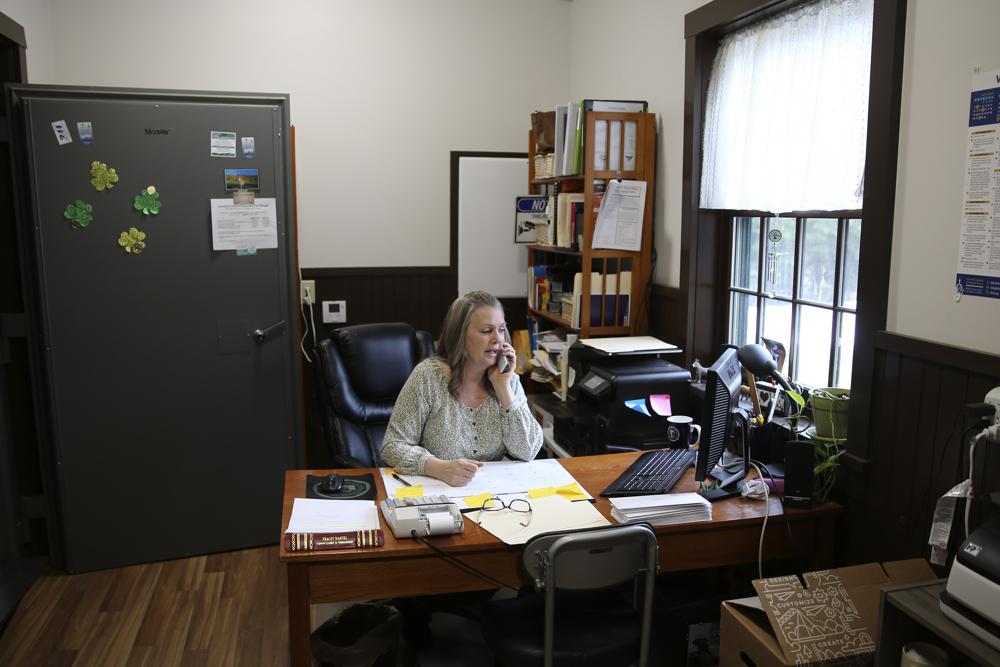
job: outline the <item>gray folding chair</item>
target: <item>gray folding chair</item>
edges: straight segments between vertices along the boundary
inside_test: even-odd
[[[575,531],[547,533],[535,537],[525,545],[520,562],[538,594],[488,602],[485,606],[482,623],[483,633],[500,664],[524,667],[529,664],[562,664],[611,666],[637,664],[644,667],[648,661],[655,580],[658,569],[658,548],[655,534],[649,524],[630,524]],[[623,598],[614,588],[633,581],[632,593]]]

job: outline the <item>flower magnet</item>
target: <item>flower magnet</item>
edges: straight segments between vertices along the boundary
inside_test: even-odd
[[[133,205],[135,209],[147,215],[157,215],[161,206],[159,199],[159,194],[154,186],[150,185],[138,195],[134,199]]]
[[[75,229],[87,227],[92,222],[93,218],[92,214],[93,206],[81,200],[76,200],[73,204],[69,204],[64,211],[64,217],[70,221],[71,226]]]
[[[147,235],[133,226],[128,232],[122,232],[118,239],[118,244],[122,247],[125,252],[132,254],[138,254],[142,252],[146,245],[144,240]]]
[[[92,177],[90,183],[99,192],[106,189],[110,189],[119,181],[119,177],[114,168],[109,169],[106,163],[96,161],[92,161],[90,173]]]

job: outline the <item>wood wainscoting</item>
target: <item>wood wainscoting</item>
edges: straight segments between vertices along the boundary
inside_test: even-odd
[[[838,498],[846,506],[839,559],[852,563],[929,556],[927,543],[937,498],[968,476],[968,436],[963,440],[963,431],[973,424],[961,414],[966,404],[983,402],[986,392],[1000,384],[1000,357],[882,331],[876,337],[871,417],[861,455],[845,460]],[[980,445],[976,457],[975,487],[980,494],[1000,491],[1000,448]],[[972,526],[997,511],[981,499],[973,505]],[[951,538],[956,545],[961,542],[961,520],[955,522]],[[849,442],[849,452],[858,452]]]
[[[650,335],[678,346],[685,347],[685,319],[681,311],[682,305],[681,293],[679,288],[660,285],[653,283],[651,293],[651,302],[649,310],[649,321]],[[703,363],[711,363],[712,360],[702,360]],[[684,356],[690,353],[687,349]],[[679,360],[673,363],[681,364]]]

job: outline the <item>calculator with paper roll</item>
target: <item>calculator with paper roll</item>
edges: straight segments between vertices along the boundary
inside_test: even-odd
[[[460,533],[464,531],[464,520],[457,504],[444,495],[434,495],[417,497],[384,499],[378,503],[383,516],[396,538],[411,538],[414,530],[419,537]]]

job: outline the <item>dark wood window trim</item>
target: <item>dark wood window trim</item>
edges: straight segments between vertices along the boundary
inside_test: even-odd
[[[886,326],[895,191],[907,0],[874,0],[872,49],[861,246],[858,276],[858,301],[852,381],[849,452],[860,459],[869,458],[868,424],[871,414],[876,334]],[[685,319],[685,347],[688,363],[695,357],[713,360],[725,338],[725,284],[719,277],[724,274],[727,233],[726,212],[699,209],[704,108],[710,71],[721,35],[800,3],[787,0],[715,0],[685,16],[686,49],[682,188],[681,281],[680,311]]]

